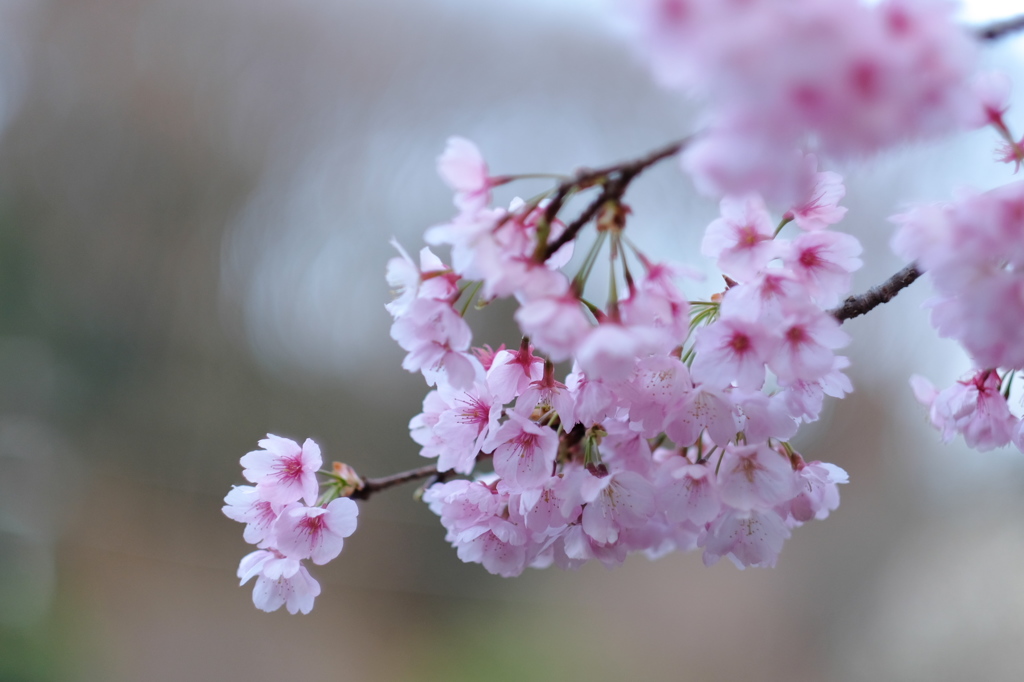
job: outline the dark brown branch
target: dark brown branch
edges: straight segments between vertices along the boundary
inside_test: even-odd
[[[829,312],[840,322],[865,314],[880,305],[886,303],[896,296],[899,292],[914,282],[922,273],[917,269],[916,264],[910,264],[879,285],[870,289],[861,295],[848,297],[841,306]]]
[[[367,499],[374,493],[408,482],[429,478],[433,476],[441,477],[445,474],[439,474],[436,465],[429,465],[384,477],[364,479],[362,487],[352,493],[351,498],[356,499]]]
[[[975,33],[980,40],[989,41],[997,40],[1008,35],[1019,31],[1024,30],[1024,15],[1010,18],[975,28]]]
[[[594,217],[607,201],[619,201],[634,178],[648,168],[679,153],[691,140],[692,136],[653,151],[640,158],[594,170],[585,169],[578,172],[573,178],[562,183],[559,187],[552,203],[548,205],[545,216],[552,220],[571,190],[590,187],[596,183],[604,181],[604,186],[599,196],[587,206],[581,214],[567,226],[566,230],[555,240],[549,244],[544,253],[544,260],[548,259],[563,246],[574,239],[582,228]]]

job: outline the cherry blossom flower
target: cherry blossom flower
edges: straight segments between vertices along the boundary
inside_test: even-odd
[[[447,185],[455,191],[455,205],[463,210],[485,207],[490,201],[490,189],[497,183],[489,176],[487,165],[477,146],[465,138],[454,136],[449,138],[444,152],[438,159],[437,164],[438,172]]]
[[[983,451],[1003,446],[1009,443],[1019,421],[1011,415],[1006,399],[1000,391],[1001,379],[994,370],[982,370],[971,375],[942,391],[937,391],[925,378],[915,375],[910,380],[917,399],[928,408],[931,422],[942,434],[942,440],[949,443],[958,433],[962,434],[968,446]]]
[[[783,263],[806,288],[817,304],[825,308],[836,305],[849,288],[852,273],[861,267],[863,263],[858,257],[863,250],[859,242],[854,236],[839,232],[816,231],[805,233],[799,236],[785,248],[782,255]]]
[[[715,564],[721,557],[726,556],[741,570],[748,566],[765,567],[774,567],[783,543],[791,535],[782,518],[773,510],[744,510],[728,509],[709,525],[704,546],[703,562],[709,566]]]
[[[723,389],[733,383],[742,388],[756,390],[761,388],[765,379],[765,362],[774,355],[781,339],[757,322],[740,318],[720,317],[717,321],[700,330],[694,346],[696,357],[691,368],[694,380]]]
[[[315,564],[322,565],[337,557],[342,550],[345,538],[350,536],[356,529],[358,505],[351,498],[339,498],[332,501],[325,507],[304,507],[300,505],[289,506],[283,510],[274,527],[277,548],[288,557],[299,559],[310,558]]]
[[[838,508],[840,502],[838,485],[847,483],[849,479],[848,474],[842,469],[832,464],[815,461],[802,466],[797,473],[800,492],[788,502],[788,513],[795,522],[803,523],[815,518],[820,520],[828,517],[830,513]]]
[[[315,503],[319,488],[316,475],[322,464],[320,448],[312,439],[307,439],[301,447],[293,440],[268,434],[267,438],[259,441],[261,450],[252,451],[241,458],[244,478],[256,484],[256,491],[262,498],[275,505],[283,505],[303,499],[309,504]]]
[[[582,511],[582,530],[595,542],[602,544],[615,543],[621,530],[641,526],[649,520],[656,510],[653,486],[646,478],[632,471],[621,471],[600,476],[586,475],[580,485],[580,494],[586,505]]]
[[[261,547],[264,543],[273,547],[273,526],[279,515],[275,507],[269,500],[265,499],[255,487],[249,486],[234,486],[224,500],[226,504],[221,510],[228,518],[246,524],[243,534],[244,541]]]
[[[768,360],[768,366],[783,382],[798,381],[814,381],[823,377],[832,369],[834,361],[833,350],[848,344],[849,336],[841,330],[836,319],[818,308],[807,306],[790,311],[782,325],[782,341],[777,352]]]
[[[297,560],[284,557],[273,551],[259,550],[244,557],[240,563],[238,573],[242,586],[252,578],[257,577],[253,593],[253,602],[256,607],[266,612],[272,612],[284,605],[291,614],[301,613],[308,614],[312,609],[315,597],[321,593],[320,585]]]
[[[410,372],[421,371],[429,384],[434,385],[440,380],[446,380],[455,388],[469,388],[482,372],[480,364],[468,351],[472,335],[468,325],[449,303],[432,299],[418,298],[411,304],[407,315],[397,319],[392,326],[391,335],[408,354],[403,361],[402,367]]]
[[[723,272],[744,281],[755,276],[777,253],[777,246],[773,239],[774,227],[763,201],[759,196],[750,195],[742,198],[727,197],[720,202],[722,216],[711,223],[707,228],[701,249],[703,255],[717,260],[718,266]]]
[[[808,231],[821,230],[842,220],[848,210],[838,205],[840,200],[845,196],[845,189],[842,178],[839,174],[831,171],[815,172],[815,183],[810,193],[784,214],[783,218],[792,220],[802,229]],[[810,153],[805,159],[808,169],[812,170],[817,168],[817,158]]]
[[[742,510],[771,508],[790,499],[797,493],[795,473],[788,459],[764,443],[747,445],[730,445],[726,447],[719,469],[719,491],[723,502],[731,507]]]
[[[717,478],[712,467],[702,464],[693,464],[687,459],[675,456],[666,460],[665,474],[656,489],[659,507],[663,509],[667,518],[674,523],[689,522],[701,527],[705,524],[714,520],[720,514],[721,504]]]
[[[546,426],[542,426],[515,412],[510,412],[506,421],[493,436],[494,453],[493,458],[495,472],[517,490],[541,486],[551,475],[558,447],[558,437],[554,430]]]

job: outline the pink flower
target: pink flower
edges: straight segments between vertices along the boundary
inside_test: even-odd
[[[517,400],[515,410],[524,416],[529,416],[538,405],[553,409],[559,416],[562,428],[569,431],[575,423],[574,416],[575,402],[566,385],[554,379],[554,365],[549,362],[545,364],[541,379],[532,382]]]
[[[503,410],[501,401],[493,395],[485,384],[478,382],[470,391],[461,391],[445,386],[439,390],[444,401],[444,409],[438,416],[433,429],[434,438],[431,443],[430,454],[420,451],[426,456],[438,456],[438,471],[452,470],[466,475],[472,472],[480,451],[489,452],[491,448],[490,439],[497,431]]]
[[[308,614],[312,609],[315,597],[321,593],[320,585],[297,560],[286,558],[273,551],[259,550],[248,555],[241,560],[237,575],[243,585],[253,577],[258,576],[253,590],[253,602],[256,607],[266,612],[272,612],[284,605],[291,614],[301,613]]]
[[[962,434],[968,446],[983,451],[1007,445],[1010,441],[1018,422],[1011,414],[1005,398],[1000,391],[1001,379],[994,370],[982,370],[956,383],[943,391],[938,391],[925,379],[916,375],[911,378],[911,384],[919,401],[929,408],[929,414],[932,424],[941,431],[943,442],[950,442],[958,432]]]
[[[840,501],[839,497],[838,484],[847,484],[849,479],[848,474],[842,469],[832,464],[815,461],[803,466],[797,474],[800,493],[787,503],[789,515],[796,521],[802,523],[814,518],[826,519],[833,510],[837,509]]]
[[[741,388],[756,390],[762,387],[765,377],[765,362],[775,354],[780,339],[758,322],[724,316],[699,331],[694,347],[696,354],[691,370],[694,381],[724,389],[734,383]]]
[[[730,397],[740,412],[742,420],[741,430],[744,434],[748,442],[762,442],[771,438],[787,440],[795,434],[798,428],[797,416],[791,413],[784,393],[775,393],[770,396],[760,391],[749,391],[733,390]]]
[[[784,265],[804,284],[816,303],[822,307],[835,306],[850,287],[851,274],[864,264],[858,256],[863,251],[859,241],[851,235],[839,232],[816,231],[801,234],[785,250],[782,257]]]
[[[674,523],[689,522],[699,527],[715,519],[720,514],[721,504],[717,480],[713,468],[703,464],[696,465],[681,457],[673,457],[666,462],[668,476],[663,476],[657,488],[657,496],[659,507],[663,509],[668,520]]]
[[[512,577],[522,572],[538,548],[529,546],[525,523],[518,512],[518,505],[511,505],[509,493],[500,491],[483,481],[457,480],[431,486],[424,494],[423,499],[439,517],[447,532],[446,539],[456,547],[458,557],[465,562],[480,563],[490,572],[505,577]]]
[[[277,548],[290,558],[302,559],[309,558],[319,566],[337,557],[342,550],[345,538],[350,536],[356,529],[358,510],[356,503],[351,498],[338,498],[329,503],[326,507],[304,507],[296,505],[283,510],[274,526]]]
[[[387,281],[395,297],[393,301],[385,306],[389,313],[396,318],[407,314],[412,302],[419,297],[443,300],[455,300],[458,296],[458,277],[433,254],[427,246],[420,251],[420,265],[417,267],[408,254],[395,239],[390,242],[399,252],[401,256],[389,260],[387,266]]]
[[[615,543],[621,530],[638,527],[646,523],[656,511],[654,491],[650,482],[639,474],[627,470],[602,476],[586,475],[580,485],[581,499],[587,503],[582,512],[582,527],[587,536],[601,544]]]
[[[822,230],[828,226],[840,222],[847,212],[847,208],[838,206],[840,200],[845,196],[845,188],[841,177],[838,173],[828,171],[815,174],[815,183],[812,191],[783,216],[791,219],[802,229],[808,231]],[[807,155],[804,160],[812,173],[817,166],[817,158],[813,155]]]
[[[525,340],[518,350],[505,350],[497,353],[491,366],[487,373],[487,385],[500,403],[508,403],[526,390],[532,383],[541,379],[543,373],[544,359],[533,355],[533,348]]]
[[[754,445],[730,445],[726,447],[719,470],[719,490],[724,503],[736,509],[767,509],[787,501],[797,494],[796,475],[788,459],[764,443]]]
[[[587,376],[613,383],[625,381],[633,374],[641,344],[640,340],[633,330],[611,322],[598,325],[583,341],[576,352],[578,363]]]
[[[732,404],[725,398],[722,390],[698,384],[681,401],[667,416],[664,427],[665,432],[673,442],[680,446],[686,447],[694,444],[699,438],[702,431],[706,430],[715,444],[723,447],[734,440],[738,429],[736,417]]]
[[[529,337],[537,347],[547,354],[553,362],[559,362],[569,359],[578,349],[593,327],[592,322],[588,319],[578,298],[570,290],[561,295],[533,298],[524,303],[516,312],[514,317],[523,334]]]
[[[492,445],[497,444],[494,450],[493,460],[495,472],[515,490],[519,490],[541,486],[552,474],[558,447],[558,436],[552,428],[540,425],[513,411],[509,413],[508,420],[494,434]]]
[[[249,481],[256,484],[256,491],[262,498],[275,505],[281,506],[302,499],[308,504],[313,504],[317,498],[319,487],[316,475],[322,464],[320,448],[312,439],[307,439],[301,447],[295,441],[269,434],[267,438],[259,441],[260,450],[250,452],[240,459],[243,469],[243,476]]]
[[[706,566],[714,565],[721,557],[726,556],[741,570],[747,566],[766,567],[774,567],[783,544],[790,534],[781,517],[773,510],[743,510],[727,509],[709,527],[705,541],[703,559]]]
[[[1002,72],[991,71],[979,73],[971,81],[973,92],[977,96],[978,107],[969,122],[976,127],[992,125],[998,128],[1004,127],[1003,118],[1009,107],[1009,99],[1012,86],[1011,80],[1008,75]]]
[[[664,355],[654,355],[641,359],[637,364],[636,373],[629,383],[619,391],[628,406],[631,426],[648,438],[656,437],[663,429],[667,418],[693,388],[693,383],[686,365],[674,356]]]
[[[261,496],[255,487],[249,486],[234,486],[224,500],[226,504],[221,510],[228,518],[246,524],[242,535],[246,542],[260,546],[273,545],[273,525],[279,516],[273,504]]]
[[[726,196],[721,203],[722,217],[712,222],[707,228],[701,249],[703,255],[717,260],[719,268],[727,274],[745,281],[753,277],[777,255],[777,247],[773,240],[774,226],[761,198],[754,194],[741,199]]]
[[[444,182],[455,191],[455,205],[462,210],[470,210],[486,206],[490,201],[490,188],[496,184],[488,174],[488,168],[479,150],[475,144],[464,138],[453,136],[448,139],[445,151],[437,160],[437,169]]]
[[[435,384],[444,378],[455,388],[469,388],[482,370],[478,361],[467,352],[471,341],[471,330],[465,321],[447,302],[431,299],[418,298],[411,304],[406,315],[397,319],[391,327],[391,336],[408,353],[401,366],[409,372],[422,371],[429,384]]]
[[[848,335],[842,331],[836,319],[818,308],[808,306],[792,310],[783,322],[781,330],[782,342],[774,356],[768,362],[768,367],[773,370],[781,382],[814,381],[823,377],[832,369],[834,361],[833,350],[847,344],[849,339]]]

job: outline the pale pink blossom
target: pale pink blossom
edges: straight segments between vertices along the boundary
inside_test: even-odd
[[[453,471],[464,474],[470,474],[475,467],[476,459],[480,452],[489,452],[491,448],[489,444],[490,438],[497,432],[503,411],[501,402],[483,382],[477,382],[471,389],[464,391],[445,386],[439,389],[444,408],[438,414],[432,429],[429,451],[426,447],[420,454],[438,457],[438,471]]]
[[[307,439],[301,447],[293,440],[270,434],[258,443],[262,449],[250,452],[240,459],[243,469],[243,476],[249,481],[256,484],[256,491],[262,498],[275,505],[283,505],[303,499],[309,504],[313,504],[317,497],[319,488],[316,473],[322,465],[321,448],[311,439]]]
[[[385,306],[389,313],[396,318],[407,314],[412,302],[418,297],[446,300],[455,300],[458,296],[458,277],[433,254],[427,246],[420,251],[420,265],[416,265],[408,254],[394,238],[390,242],[401,255],[388,261],[387,268],[387,281],[395,297],[393,301]]]
[[[671,440],[678,445],[686,447],[695,443],[705,429],[715,444],[723,446],[733,441],[738,430],[737,418],[733,406],[720,389],[699,384],[684,396],[683,400],[671,410],[666,418],[664,429]]]
[[[786,440],[794,436],[798,428],[797,415],[792,414],[784,393],[775,393],[769,396],[760,391],[750,391],[734,390],[729,397],[737,408],[741,418],[740,429],[744,434],[748,442],[759,442],[766,441],[770,438]]]
[[[517,505],[511,505],[508,493],[501,493],[485,481],[457,480],[431,486],[424,494],[423,499],[439,517],[447,532],[446,539],[455,547],[459,558],[464,562],[481,563],[489,572],[507,577],[518,575],[532,559],[532,554],[539,548],[527,546],[529,538]]]
[[[755,390],[762,388],[765,378],[765,364],[775,353],[781,341],[772,331],[755,321],[723,316],[711,324],[699,330],[694,346],[696,356],[691,367],[691,374],[695,381],[719,388],[724,388],[734,384],[740,388]]]
[[[656,511],[656,507],[653,487],[647,479],[634,472],[622,471],[598,476],[587,474],[580,485],[580,494],[585,504],[582,515],[582,527],[587,536],[601,544],[615,543],[621,530],[640,526],[647,522]]]
[[[812,422],[818,420],[825,394],[838,399],[853,391],[852,381],[842,371],[850,366],[849,359],[844,356],[834,356],[832,370],[820,379],[813,381],[796,380],[791,382],[780,382],[784,388],[778,395],[783,401],[788,414],[795,419],[801,419],[806,422]]]
[[[601,380],[591,379],[576,364],[566,380],[566,385],[575,402],[574,421],[588,427],[601,421],[614,412],[619,402],[619,395]]]
[[[733,508],[745,510],[770,508],[787,501],[797,494],[797,478],[789,459],[765,443],[746,445],[730,445],[726,447],[719,468],[718,483],[722,501]]]
[[[246,524],[243,534],[244,541],[262,547],[266,545],[273,546],[273,526],[278,517],[278,511],[272,503],[266,499],[252,486],[234,486],[224,500],[226,504],[221,510],[228,518]]]
[[[948,442],[961,433],[968,446],[983,451],[1003,446],[1009,443],[1019,420],[1011,415],[1006,399],[1000,391],[1001,381],[999,376],[994,370],[983,370],[970,375],[949,388],[938,391],[925,379],[916,375],[910,379],[917,399],[928,408],[931,422],[942,434],[942,441]]]
[[[761,198],[755,194],[741,198],[727,197],[720,202],[722,216],[711,223],[706,230],[701,249],[703,255],[717,260],[719,268],[725,273],[742,281],[752,278],[777,255],[777,246],[773,240],[774,226]]]
[[[518,490],[541,486],[552,474],[558,447],[558,436],[552,428],[540,425],[513,411],[508,414],[508,419],[495,433],[491,442],[494,447],[493,461],[495,472],[505,481]]]
[[[722,316],[739,317],[758,321],[762,324],[775,327],[780,324],[788,311],[806,304],[810,298],[805,285],[788,272],[778,269],[770,269],[759,273],[754,279],[730,288],[726,293],[722,301],[720,310]]]
[[[540,380],[543,374],[544,359],[533,355],[533,347],[525,340],[518,350],[504,350],[497,353],[490,368],[487,372],[487,386],[500,403],[508,403],[528,389],[533,382]]]
[[[818,308],[807,306],[790,311],[781,327],[782,342],[777,351],[768,362],[768,366],[782,382],[805,381],[816,381],[831,372],[834,362],[833,350],[848,344],[849,336],[842,331],[837,320],[831,315]]]
[[[706,117],[714,126],[684,152],[685,164],[702,186],[724,194],[758,191],[775,200],[782,197],[779,187],[798,173],[804,158],[780,153],[814,143],[823,154],[840,158],[860,158],[908,140],[932,137],[965,127],[976,105],[969,81],[977,52],[970,35],[956,23],[950,4],[920,0],[888,0],[874,4],[848,0],[749,0],[745,2],[684,2],[680,0],[650,0],[630,4],[628,13],[637,48],[652,66],[658,80],[670,86],[694,90],[708,103]],[[790,202],[805,195],[789,193]]]
[[[792,498],[785,507],[793,520],[802,523],[815,518],[821,520],[827,518],[831,512],[838,508],[840,501],[838,485],[848,483],[849,479],[847,472],[832,464],[816,461],[804,465],[797,473],[799,494]]]
[[[745,510],[727,509],[709,527],[704,543],[704,563],[709,566],[715,564],[721,557],[726,556],[740,569],[750,566],[763,567],[774,567],[785,540],[791,535],[783,520],[776,511],[756,509]]]
[[[641,349],[641,341],[633,330],[614,323],[604,323],[595,328],[582,342],[576,352],[577,361],[588,377],[599,379],[611,383],[625,381],[633,374],[638,354]]]
[[[839,202],[845,195],[845,189],[842,178],[839,174],[831,171],[815,172],[815,182],[813,188],[809,194],[801,198],[799,202],[784,214],[784,218],[793,220],[802,229],[808,231],[822,230],[841,221],[848,209],[840,207]],[[805,159],[808,169],[814,172],[817,167],[817,158],[809,153]]]
[[[851,273],[859,269],[863,264],[859,256],[863,250],[859,241],[851,235],[839,232],[816,231],[802,234],[786,246],[782,255],[784,265],[802,283],[818,305],[827,308],[836,305],[850,287]]]
[[[275,524],[274,529],[277,549],[289,557],[299,559],[309,558],[316,564],[321,565],[337,557],[342,550],[345,538],[350,536],[356,530],[358,511],[358,505],[350,498],[339,498],[332,501],[325,507],[304,507],[297,504],[284,509]]]
[[[391,327],[391,336],[408,353],[402,363],[403,368],[410,372],[421,371],[429,384],[434,384],[445,378],[453,387],[468,389],[482,372],[479,362],[467,352],[473,335],[467,323],[447,302],[431,299],[417,298],[411,305],[406,315],[397,319]]]
[[[554,365],[549,362],[544,365],[542,377],[538,380],[532,382],[517,400],[515,410],[527,417],[538,406],[553,409],[559,417],[561,425],[564,430],[570,430],[575,423],[574,413],[575,409],[575,401],[567,386],[554,378]]]
[[[496,183],[489,175],[488,168],[477,146],[465,138],[454,136],[448,139],[445,151],[437,160],[438,173],[447,185],[455,191],[455,205],[462,210],[470,210],[486,206],[490,200],[490,190]]]
[[[694,464],[681,457],[672,457],[667,462],[657,488],[657,497],[659,505],[670,522],[676,523],[689,522],[699,527],[715,519],[720,513],[721,503],[717,480],[713,467],[705,464]]]
[[[256,607],[266,612],[272,612],[284,605],[291,614],[301,613],[308,614],[312,609],[315,598],[321,591],[319,583],[311,577],[306,569],[298,560],[286,558],[275,552],[260,550],[248,555],[241,560],[237,575],[243,585],[253,577],[257,577],[253,593],[253,602]]]
[[[583,307],[576,295],[569,290],[560,295],[535,298],[527,301],[516,311],[514,318],[523,334],[529,337],[537,347],[548,355],[552,361],[559,362],[569,359],[576,351],[593,328],[593,324],[583,311]]]
[[[551,477],[540,487],[523,490],[519,497],[519,509],[528,529],[532,532],[550,536],[562,532],[569,523],[578,518],[582,510],[579,490],[580,476],[583,472],[579,469],[575,469],[568,473]]]
[[[636,368],[636,372],[629,383],[623,386],[617,393],[627,400],[631,425],[647,438],[654,438],[661,432],[670,412],[676,408],[693,386],[687,366],[674,356],[664,355],[653,355],[638,361]]]
[[[1004,127],[1003,117],[1009,108],[1009,100],[1012,87],[1011,79],[1006,73],[994,71],[977,73],[972,80],[971,84],[973,92],[977,98],[978,106],[968,121],[976,127],[981,127],[987,125],[992,125],[998,128]]]

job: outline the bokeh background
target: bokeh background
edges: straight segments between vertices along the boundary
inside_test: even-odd
[[[238,460],[265,432],[318,439],[327,454],[372,477],[423,463],[405,429],[427,388],[400,368],[401,351],[389,340],[384,269],[391,235],[417,250],[423,230],[452,216],[450,194],[433,171],[448,135],[465,135],[481,145],[495,173],[557,171],[629,158],[689,132],[695,119],[689,103],[654,88],[596,2],[555,0],[0,0],[0,682],[140,682],[277,679],[439,681],[570,680],[784,680],[791,682],[886,680],[1019,680],[1024,660],[1024,457],[1015,451],[980,454],[939,442],[906,384],[913,371],[948,386],[968,365],[954,345],[936,341],[919,306],[929,294],[921,283],[870,316],[847,323],[856,392],[799,437],[805,457],[838,463],[852,475],[837,514],[796,531],[773,570],[704,567],[698,553],[563,574],[553,569],[506,581],[457,560],[435,518],[404,487],[362,506],[360,526],[337,561],[314,571],[324,590],[310,616],[259,613],[235,577],[238,559],[250,549],[219,509],[230,484],[242,482]],[[888,250],[889,216],[911,200],[942,200],[957,186],[991,187],[1010,180],[1012,169],[992,163],[993,135],[982,131],[848,168],[847,228],[864,240],[867,265],[854,282],[861,291],[901,267]],[[631,192],[633,238],[651,252],[699,267],[699,238],[717,206],[696,195],[672,163],[640,178]],[[985,60],[1020,77],[1024,37],[986,48]],[[516,343],[499,307],[478,318],[479,341]],[[971,3],[964,19],[978,21],[1023,10],[1016,2]]]

